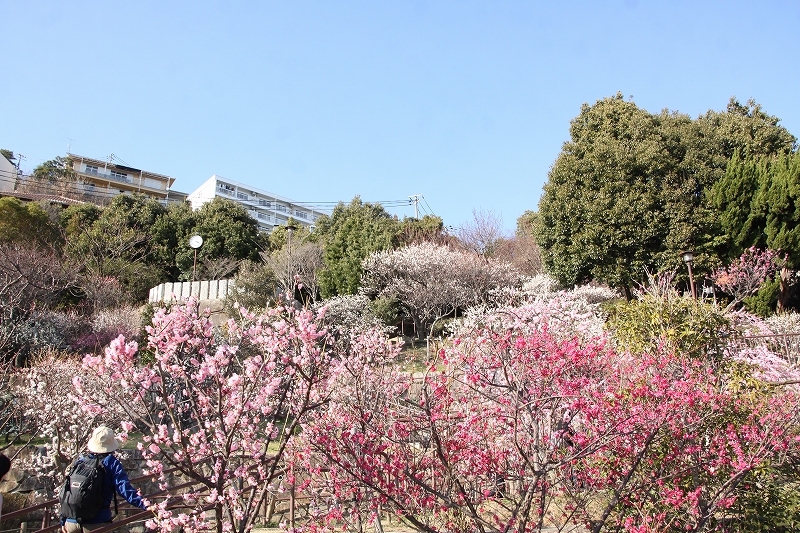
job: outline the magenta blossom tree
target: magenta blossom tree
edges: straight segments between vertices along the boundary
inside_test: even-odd
[[[441,350],[422,379],[397,373],[382,361],[366,358],[351,361],[350,371],[339,375],[328,405],[315,412],[293,448],[295,467],[309,470],[308,491],[316,496],[313,529],[323,531],[379,519],[381,511],[392,512],[420,531],[541,531],[548,526],[562,530],[578,524],[592,532],[733,531],[743,517],[739,501],[750,497],[755,475],[792,465],[800,451],[797,391],[762,381],[753,364],[731,359],[708,362],[662,351],[649,355],[616,353],[599,338],[588,340],[549,334],[547,320],[534,327],[513,324],[525,310],[509,318],[506,330],[492,323],[461,331],[450,349]]]
[[[769,386],[752,375],[753,367],[729,361],[719,365],[664,352],[651,355],[642,355],[614,368],[582,403],[573,441],[580,447],[586,442],[595,443],[597,435],[615,435],[574,463],[574,474],[579,483],[593,497],[581,509],[584,524],[594,533],[617,528],[638,533],[677,531],[738,531],[738,521],[746,517],[732,511],[737,500],[747,497],[748,486],[758,473],[789,466],[800,450],[800,435],[797,428],[798,395],[790,388]]]

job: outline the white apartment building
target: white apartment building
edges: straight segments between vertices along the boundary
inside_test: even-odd
[[[257,220],[261,231],[271,232],[273,227],[286,224],[290,217],[298,224],[312,229],[318,217],[329,212],[319,209],[310,207],[271,193],[214,174],[196,190],[188,195],[187,199],[191,204],[193,209],[197,209],[205,203],[216,197],[220,197],[236,201],[244,206],[252,217]]]

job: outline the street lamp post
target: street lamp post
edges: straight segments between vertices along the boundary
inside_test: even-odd
[[[690,283],[690,288],[693,299],[697,298],[693,276],[692,268],[692,264],[694,257],[693,251],[686,251],[681,253],[683,261],[687,264]]]
[[[293,288],[291,272],[291,243],[293,232],[297,228],[291,221],[288,222],[286,227],[287,233],[287,302],[293,299],[294,292]]]
[[[189,243],[190,247],[194,249],[193,274],[192,278],[192,282],[194,282],[196,278],[197,250],[201,247],[203,243],[203,238],[199,235],[195,235],[190,238]]]

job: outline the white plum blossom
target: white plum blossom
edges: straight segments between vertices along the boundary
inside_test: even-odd
[[[414,321],[418,332],[423,333],[429,329],[435,321],[472,306],[490,302],[492,289],[520,286],[521,276],[515,268],[508,263],[489,259],[467,252],[431,243],[419,243],[399,249],[374,253],[363,261],[363,271],[361,293],[371,297],[385,297],[396,298],[401,306]]]

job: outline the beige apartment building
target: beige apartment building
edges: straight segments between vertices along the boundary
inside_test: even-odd
[[[88,195],[92,195],[109,200],[118,194],[126,194],[139,193],[158,200],[164,204],[186,201],[188,194],[171,189],[175,179],[171,177],[122,165],[116,163],[73,154],[67,154],[70,161],[84,192]]]

